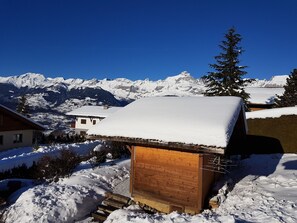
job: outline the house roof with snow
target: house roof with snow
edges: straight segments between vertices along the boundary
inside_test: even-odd
[[[291,115],[297,115],[297,106],[293,107],[291,107],[275,108],[267,110],[255,111],[251,112],[247,112],[246,115],[247,119],[255,119],[260,118],[258,119],[273,118],[278,118],[282,116]]]
[[[241,99],[237,97],[155,97],[151,98],[143,98],[131,103],[110,117],[104,120],[98,125],[90,129],[87,133],[90,135],[96,135],[103,139],[133,143],[139,143],[159,146],[179,148],[202,149],[219,153],[223,153],[228,144],[239,115],[243,109],[243,103]]]
[[[284,88],[279,88],[281,87],[276,88],[252,87],[248,87],[244,89],[246,90],[245,91],[250,94],[250,97],[249,102],[253,104],[274,104],[274,102],[276,95],[283,95],[284,91]]]
[[[76,116],[93,117],[101,117],[105,118],[112,114],[113,113],[119,110],[122,107],[116,107],[98,106],[84,106],[67,113],[65,114],[68,115]]]
[[[39,131],[45,130],[45,127],[29,118],[8,108],[5,106],[0,104],[0,113],[5,114],[7,114],[20,122],[31,128],[35,130],[41,130]],[[5,127],[0,128],[3,130],[5,130]]]

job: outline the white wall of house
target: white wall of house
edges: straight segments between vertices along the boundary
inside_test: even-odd
[[[16,131],[6,131],[0,132],[0,151],[3,150],[20,147],[32,146],[33,144],[32,139],[33,141],[33,130],[18,130]]]
[[[75,125],[75,129],[83,131],[85,130],[86,131],[93,127],[95,125],[99,123],[103,118],[93,117],[77,117],[76,120]]]

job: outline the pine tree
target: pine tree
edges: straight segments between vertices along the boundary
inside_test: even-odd
[[[22,95],[19,99],[17,108],[17,112],[24,115],[28,115],[28,108],[27,99],[25,95]]]
[[[242,39],[240,34],[236,33],[235,28],[230,28],[225,36],[225,38],[219,46],[223,51],[217,56],[215,56],[216,64],[210,64],[210,67],[216,71],[208,72],[208,75],[203,76],[207,89],[204,95],[209,96],[237,96],[242,98],[246,105],[249,95],[244,89],[247,83],[249,83],[253,80],[243,79],[243,77],[247,72],[243,70],[247,67],[245,66],[239,66],[239,61],[238,57],[244,52],[242,48],[238,45]]]
[[[284,107],[297,106],[297,69],[294,69],[287,79],[286,85],[284,87],[285,90],[283,95],[279,96],[279,94],[275,100],[276,106],[277,107]]]

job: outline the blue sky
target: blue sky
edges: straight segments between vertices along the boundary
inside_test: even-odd
[[[153,80],[162,79],[168,76],[177,74],[186,70],[197,78],[211,71],[209,64],[215,62],[214,57],[220,52],[219,45],[228,29],[234,25],[243,38],[241,45],[245,50],[241,58],[241,65],[247,65],[248,77],[269,79],[272,75],[289,74],[297,65],[297,0],[248,0],[242,1],[218,0],[82,0],[0,0],[0,76],[17,75],[29,72],[41,73],[48,77],[62,76],[66,78],[75,77],[90,79],[95,79],[125,77],[134,80],[148,78]]]

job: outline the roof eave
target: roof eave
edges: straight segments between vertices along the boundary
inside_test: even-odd
[[[97,115],[83,114],[70,114],[66,113],[67,116],[74,116],[79,117],[94,118],[105,118],[109,116],[107,115]]]
[[[122,142],[125,143],[132,145],[147,146],[153,146],[166,149],[179,150],[187,151],[191,152],[195,152],[208,153],[224,155],[225,153],[225,148],[223,147],[208,146],[204,145],[190,144],[175,142],[165,142],[151,139],[135,138],[126,137],[114,136],[92,135],[89,135],[89,137],[108,141]]]
[[[1,111],[12,116],[21,121],[25,123],[33,128],[33,130],[43,131],[47,129],[42,125],[21,114],[16,112],[9,108],[3,105],[0,105],[0,107]]]

